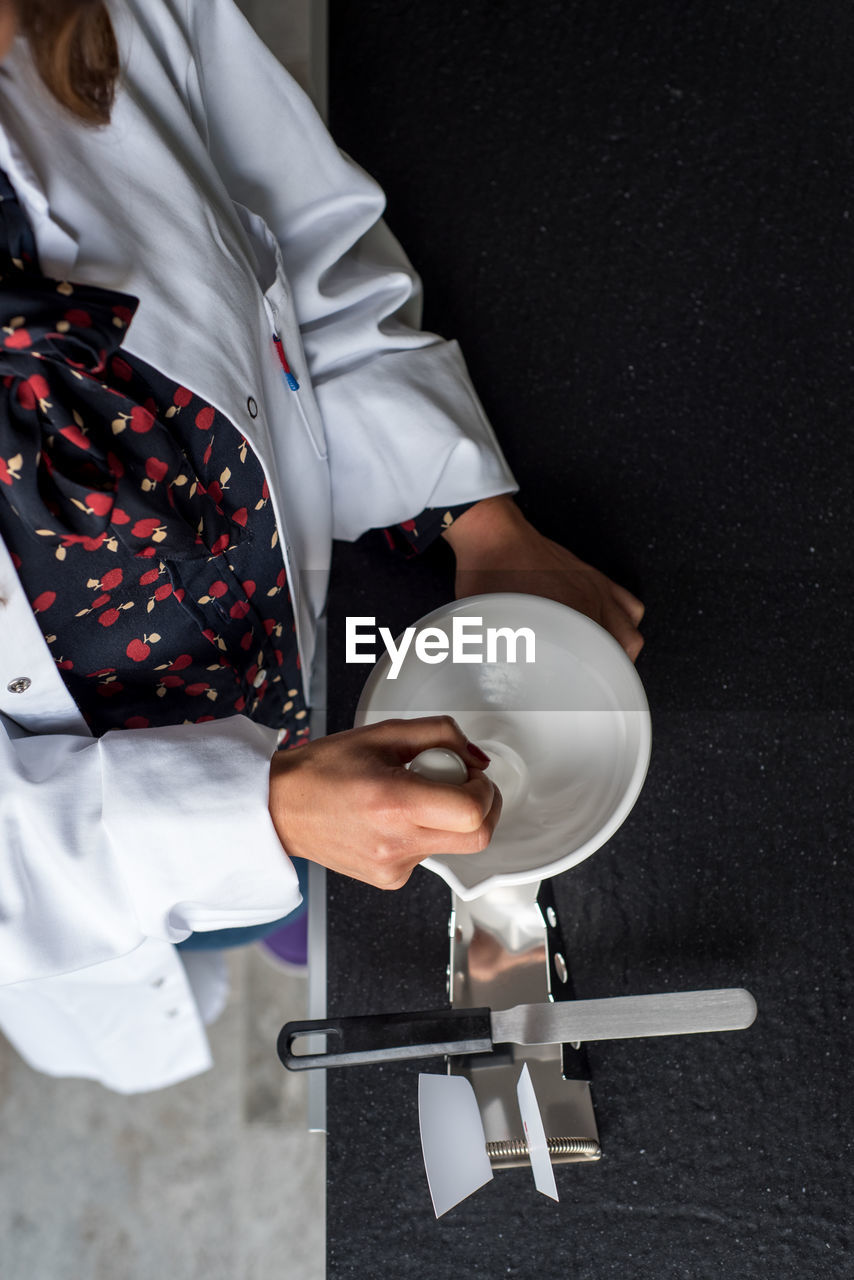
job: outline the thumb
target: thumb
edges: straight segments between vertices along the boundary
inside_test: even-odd
[[[430,748],[443,747],[456,752],[470,769],[484,770],[490,762],[489,757],[474,744],[469,741],[456,721],[449,714],[415,719],[398,719],[383,721],[371,727],[374,732],[376,744],[392,754],[396,763],[407,764],[422,751]]]

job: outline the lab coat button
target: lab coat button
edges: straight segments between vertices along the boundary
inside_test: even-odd
[[[257,403],[254,398],[250,396],[247,401],[247,408],[250,415],[253,419],[257,418],[258,412],[258,408]]]
[[[30,687],[32,682],[30,678],[23,676],[14,679],[7,684],[7,691],[11,693],[25,693]]]

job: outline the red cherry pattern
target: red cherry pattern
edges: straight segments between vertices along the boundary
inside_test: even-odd
[[[152,517],[136,521],[132,528],[131,532],[134,537],[143,538],[148,538],[161,527],[159,517]]]
[[[17,393],[17,399],[22,408],[29,410],[35,409],[42,401],[47,400],[49,393],[49,387],[46,379],[39,375],[33,375],[19,382]]]
[[[151,430],[155,421],[154,416],[149,410],[142,406],[136,406],[132,411],[130,416],[129,423],[131,430],[139,434],[144,434]]]
[[[127,656],[138,663],[147,659],[151,652],[151,646],[144,641],[146,640],[134,639],[127,645],[126,650]]]
[[[91,446],[89,439],[77,424],[70,424],[60,428],[60,434],[71,443],[84,450],[89,450]]]
[[[24,328],[18,328],[10,333],[7,333],[4,338],[4,346],[11,350],[16,350],[31,347],[31,339],[28,331]]]
[[[44,612],[49,609],[56,599],[56,593],[52,591],[43,591],[32,600],[31,604],[34,612],[39,613]]]
[[[0,530],[63,679],[96,736],[110,729],[138,729],[243,714],[280,729],[287,745],[299,745],[308,732],[292,608],[266,478],[248,440],[213,407],[118,346],[135,313],[137,299],[89,286],[58,283],[53,316],[29,319],[27,272],[4,271],[0,323],[0,364],[17,430],[14,447],[0,447]],[[19,258],[38,272],[36,244],[14,192],[4,189],[3,231],[22,246]],[[428,544],[463,508],[423,513],[403,530],[411,547]],[[42,277],[40,299],[50,312],[50,283]],[[78,341],[62,350],[68,333]],[[52,358],[43,359],[46,336]]]
[[[0,531],[10,546],[36,614],[56,656],[57,667],[94,733],[185,722],[202,723],[238,713],[287,731],[287,742],[296,746],[306,738],[308,723],[297,664],[293,617],[279,545],[272,547],[275,525],[262,468],[245,439],[209,405],[124,352],[107,360],[108,375],[122,388],[143,374],[153,397],[124,417],[125,429],[113,434],[106,460],[114,485],[141,474],[151,487],[144,493],[169,492],[176,472],[156,449],[135,454],[132,468],[125,440],[156,441],[155,422],[172,411],[170,427],[202,492],[201,502],[220,505],[228,527],[217,531],[199,556],[169,558],[171,523],[165,522],[161,505],[147,512],[137,499],[129,516],[115,492],[87,485],[79,497],[92,516],[109,521],[106,531],[61,534],[66,558],[56,559],[55,542],[35,543],[0,495]],[[98,423],[84,417],[84,426],[69,422],[62,434],[83,456],[91,453]],[[34,374],[20,398],[34,413],[50,393],[49,381]],[[8,473],[10,488],[28,459],[7,458],[0,448],[0,481]],[[262,667],[267,674],[257,687],[252,683]]]
[[[109,292],[92,287],[60,284],[55,312],[51,315],[49,293],[32,328],[25,322],[29,294],[4,275],[0,309],[9,304],[8,325],[0,313],[0,374],[14,407],[15,449],[0,448],[0,491],[15,488],[15,507],[45,539],[51,539],[57,560],[79,539],[88,551],[100,548],[99,535],[128,542],[140,559],[151,559],[172,550],[178,556],[214,554],[245,537],[246,524],[233,518],[242,504],[224,498],[228,478],[245,457],[246,441],[219,451],[214,441],[215,410],[175,384],[167,389],[154,370],[123,352],[112,352],[120,330],[133,318],[133,309]],[[204,449],[186,448],[167,419],[184,412],[184,432],[194,423],[204,432]],[[8,227],[6,196],[0,233]],[[235,434],[228,423],[223,424],[226,436]],[[235,466],[222,465],[227,456]],[[79,371],[69,378],[69,367]]]
[[[110,511],[113,505],[113,494],[91,492],[86,495],[85,501],[89,508],[97,515],[105,515]]]

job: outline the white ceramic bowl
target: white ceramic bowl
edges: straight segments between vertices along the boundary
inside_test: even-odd
[[[507,661],[503,645],[498,648],[503,660],[491,663],[423,663],[411,646],[395,680],[389,679],[392,664],[387,653],[376,663],[365,685],[356,712],[356,726],[391,718],[452,714],[468,737],[493,758],[488,772],[503,793],[503,813],[488,849],[478,854],[433,856],[424,862],[466,901],[493,889],[532,882],[566,871],[602,846],[626,819],[642,788],[650,757],[651,729],[648,705],[638,673],[621,647],[601,626],[574,610],[534,595],[498,593],[460,599],[420,619],[415,628],[437,628],[451,639],[454,618],[482,618],[482,627],[530,628],[536,637],[534,662]]]

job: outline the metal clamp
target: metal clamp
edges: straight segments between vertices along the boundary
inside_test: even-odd
[[[519,1004],[574,998],[564,941],[550,881],[494,891],[466,903],[453,894],[449,931],[450,938],[449,991],[452,1006],[506,1008]],[[531,1164],[516,1097],[516,1086],[522,1066],[527,1063],[543,1118],[553,1164],[593,1162],[602,1156],[590,1089],[590,1075],[585,1050],[569,1045],[520,1046],[507,1044],[486,1057],[455,1057],[448,1060],[448,1073],[465,1075],[474,1089],[484,1126],[488,1154],[495,1169],[515,1168]]]

